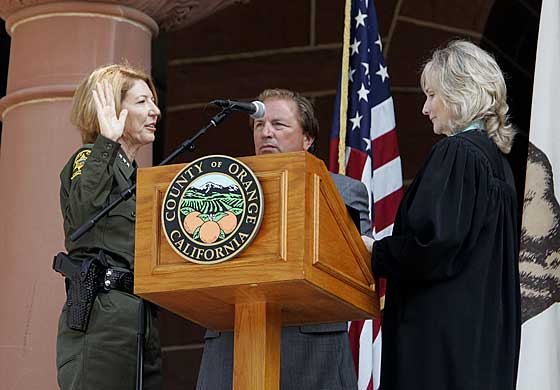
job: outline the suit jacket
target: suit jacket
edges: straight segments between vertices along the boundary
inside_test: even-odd
[[[357,389],[357,383],[353,361],[349,345],[346,322],[338,323],[284,327],[281,336],[281,355],[280,386],[281,390],[298,390],[302,388],[326,390],[336,390]],[[219,390],[232,388],[233,346],[233,332],[216,332],[208,330],[205,336],[205,345],[196,390]],[[368,206],[369,199],[366,187],[361,182],[343,175],[330,174],[346,205],[360,213],[360,234],[371,235],[371,228]]]

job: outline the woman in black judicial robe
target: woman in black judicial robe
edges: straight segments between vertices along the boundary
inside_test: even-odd
[[[504,156],[511,148],[514,132],[507,122],[506,89],[503,76],[494,59],[487,53],[473,44],[463,41],[455,41],[437,51],[423,69],[421,83],[427,99],[422,112],[430,117],[434,132],[449,136],[436,144],[402,200],[395,222],[393,235],[374,243],[372,266],[375,275],[387,278],[387,284],[382,341],[381,389],[450,390],[507,390],[515,388],[521,329],[516,196],[512,172]]]

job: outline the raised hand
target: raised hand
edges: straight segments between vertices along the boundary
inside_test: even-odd
[[[114,95],[112,88],[107,80],[103,80],[102,83],[97,83],[96,88],[92,92],[99,124],[100,132],[102,135],[114,141],[118,141],[123,133],[126,120],[128,113],[126,109],[121,110],[120,114],[117,118]]]

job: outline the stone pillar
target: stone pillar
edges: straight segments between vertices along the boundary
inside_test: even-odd
[[[65,2],[41,4],[36,1],[0,1],[0,16],[6,20],[6,28],[12,39],[8,77],[7,96],[0,100],[0,113],[3,123],[0,161],[0,387],[7,390],[57,389],[55,358],[56,331],[59,312],[64,301],[63,279],[51,269],[53,254],[64,249],[59,197],[59,172],[71,154],[81,143],[79,132],[71,126],[68,119],[73,91],[80,80],[99,65],[124,61],[150,70],[151,39],[159,32],[156,22],[144,13],[133,8],[112,4],[88,2]],[[151,164],[151,150],[144,148],[141,164]]]

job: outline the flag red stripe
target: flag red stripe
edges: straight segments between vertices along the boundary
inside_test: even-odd
[[[362,175],[363,170],[368,158],[368,155],[358,150],[351,148],[350,154],[348,160],[346,170],[346,175],[361,181]]]
[[[397,134],[394,129],[373,140],[372,144],[374,160],[373,163],[374,170],[382,166],[398,157],[399,157],[399,152],[397,138]]]
[[[365,323],[362,319],[358,321],[353,321],[350,326],[349,332],[350,346],[360,346],[360,340],[361,332]],[[359,361],[359,347],[351,348],[351,349],[354,362],[354,366],[356,371],[356,375],[358,375]]]
[[[394,221],[399,204],[402,197],[403,191],[402,187],[397,190],[381,199],[382,200],[377,200],[374,204],[375,225],[376,231],[380,231],[391,225]]]
[[[330,140],[329,159],[329,171],[332,172],[338,173],[339,168],[338,161],[338,155],[339,139],[337,138],[333,138]]]

